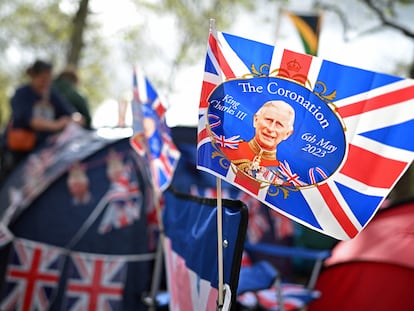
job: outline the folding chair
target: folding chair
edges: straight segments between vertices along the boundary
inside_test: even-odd
[[[251,244],[247,242],[244,249],[248,253],[260,253],[278,257],[284,257],[309,259],[314,261],[313,268],[306,285],[289,283],[282,282],[282,277],[277,271],[277,269],[265,261],[260,261],[251,265],[250,267],[243,267],[240,273],[238,299],[239,303],[245,306],[252,307],[256,304],[267,310],[276,311],[288,311],[299,310],[321,296],[319,292],[313,289],[322,266],[323,261],[330,256],[331,250],[317,250],[295,247],[291,247],[262,243]],[[270,286],[265,286],[270,283]]]
[[[163,213],[163,221],[165,233],[164,250],[164,256],[166,267],[168,294],[160,293],[155,298],[158,307],[168,302],[170,310],[179,311],[213,311],[217,309],[218,285],[217,205],[217,199],[205,198],[179,193],[170,188],[164,193],[165,205]],[[223,274],[226,293],[225,298],[230,304],[232,311],[235,304],[240,269],[248,219],[247,208],[245,204],[238,200],[222,199],[223,239]]]

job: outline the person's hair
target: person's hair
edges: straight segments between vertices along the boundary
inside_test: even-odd
[[[32,77],[40,74],[44,72],[51,72],[53,68],[53,66],[52,64],[42,60],[36,60],[26,71],[27,74]]]
[[[58,76],[58,79],[62,79],[70,82],[74,84],[78,83],[79,78],[75,67],[71,66],[67,66]]]
[[[256,115],[261,116],[265,107],[278,107],[281,105],[285,106],[288,110],[290,115],[290,122],[289,127],[293,128],[294,121],[295,117],[295,111],[292,106],[287,103],[287,102],[280,100],[273,100],[265,102],[258,110],[257,109]]]

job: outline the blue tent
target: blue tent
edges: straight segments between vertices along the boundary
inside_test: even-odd
[[[149,289],[153,254],[149,248],[147,218],[148,208],[152,206],[152,192],[145,163],[130,147],[128,137],[111,139],[100,137],[96,133],[73,128],[66,131],[56,139],[28,157],[11,175],[0,190],[0,217],[3,231],[10,233],[11,241],[3,241],[0,253],[2,272],[0,309],[39,310],[70,310],[86,306],[95,310],[146,310],[141,298],[142,294]]]

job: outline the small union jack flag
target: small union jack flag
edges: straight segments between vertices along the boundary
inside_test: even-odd
[[[288,162],[286,161],[284,161],[279,164],[279,168],[278,168],[280,172],[286,179],[286,181],[296,186],[301,186],[305,184],[301,181],[299,176],[295,173],[293,173]]]
[[[115,159],[114,161],[118,161],[119,168],[123,170],[120,175],[116,177],[113,176],[110,187],[105,196],[108,203],[108,205],[98,229],[99,234],[104,234],[116,229],[124,228],[124,227],[132,225],[136,220],[140,219],[141,215],[142,194],[137,182],[135,174],[131,174],[132,170],[132,166],[129,163],[124,165],[121,159]]]
[[[172,179],[180,154],[178,150],[172,141],[169,128],[166,124],[165,115],[166,110],[161,101],[157,93],[147,78],[139,72],[134,69],[133,74],[133,99],[132,103],[133,119],[133,129],[134,133],[130,140],[131,145],[141,156],[147,152],[147,155],[151,164],[151,172],[154,184],[162,192],[168,187]]]
[[[215,141],[219,146],[228,148],[233,149],[237,149],[238,146],[240,141],[240,135],[237,135],[227,138],[223,135],[218,135],[214,133],[213,133]]]
[[[69,269],[69,274],[65,296],[64,310],[77,311],[97,311],[104,310],[108,311],[121,310],[122,301],[126,276],[126,263],[121,257],[97,255],[82,253],[74,253],[71,257],[71,261]]]
[[[1,310],[9,311],[14,310],[24,311],[37,310],[48,310],[50,304],[56,292],[61,272],[63,253],[60,249],[35,242],[20,239],[16,239],[13,244],[13,248],[11,260],[7,268],[5,290],[2,296],[0,307]]]

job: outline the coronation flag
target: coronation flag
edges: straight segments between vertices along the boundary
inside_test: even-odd
[[[133,69],[133,98],[132,102],[133,122],[133,134],[130,140],[131,145],[138,154],[142,156],[148,151],[148,155],[151,165],[151,174],[154,181],[154,185],[158,187],[161,192],[165,190],[169,185],[175,170],[180,154],[173,142],[171,138],[170,130],[166,123],[165,114],[166,110],[158,94],[153,87],[150,82],[141,72]]]
[[[341,240],[349,239],[355,236],[366,226],[390,191],[412,162],[414,153],[414,141],[406,134],[414,131],[414,81],[394,76],[343,65],[310,55],[300,53],[225,33],[219,32],[209,36],[203,84],[201,94],[199,110],[197,168],[206,171],[235,185],[286,216],[317,231]],[[277,157],[269,167],[261,164],[262,152],[252,159],[240,149],[244,141],[251,141],[255,134],[254,124],[254,114],[266,101],[286,102],[294,111],[293,133],[277,146]],[[232,149],[222,145],[227,138],[231,141]],[[229,156],[235,149],[241,161]],[[238,134],[240,144],[234,149],[234,140]]]

